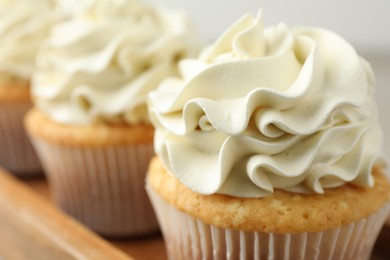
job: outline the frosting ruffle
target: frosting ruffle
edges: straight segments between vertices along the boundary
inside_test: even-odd
[[[324,188],[336,187],[349,182],[362,186],[374,185],[371,173],[373,165],[384,163],[381,153],[381,131],[378,124],[376,108],[373,97],[375,80],[369,64],[357,55],[352,46],[335,33],[319,28],[289,28],[283,24],[264,29],[260,13],[256,18],[246,15],[225,32],[214,44],[203,51],[197,60],[185,60],[180,65],[182,78],[174,78],[164,81],[158,89],[149,95],[150,117],[157,130],[155,147],[165,166],[185,185],[196,192],[204,194],[220,193],[240,197],[259,197],[267,195],[278,189],[300,192],[312,192],[323,193]]]
[[[38,56],[39,71],[34,75],[33,94],[37,106],[57,122],[69,124],[88,124],[98,121],[115,124],[134,124],[148,122],[146,103],[146,94],[155,88],[164,77],[177,75],[177,61],[181,58],[196,55],[197,45],[192,36],[191,28],[185,15],[181,12],[152,7],[136,0],[128,1],[119,0],[113,1],[104,0],[102,1],[88,1],[84,7],[73,11],[74,16],[71,20],[56,26]]]
[[[35,57],[40,45],[49,33],[51,27],[64,16],[56,5],[55,1],[47,0],[38,0],[34,1],[28,0],[0,0],[0,82],[12,82],[16,80],[23,81],[29,81],[35,68]]]

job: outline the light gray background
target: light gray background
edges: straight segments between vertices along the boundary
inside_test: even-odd
[[[384,129],[385,140],[384,145],[385,152],[390,160],[390,0],[315,0],[296,0],[292,1],[286,0],[272,0],[266,1],[244,0],[147,0],[151,3],[172,7],[180,8],[187,12],[200,34],[206,42],[210,42],[216,38],[230,25],[244,13],[249,12],[255,14],[259,8],[263,8],[263,13],[265,26],[283,22],[289,25],[299,25],[325,27],[334,31],[341,35],[354,45],[359,53],[372,63],[377,79],[377,94],[380,111],[380,119]]]

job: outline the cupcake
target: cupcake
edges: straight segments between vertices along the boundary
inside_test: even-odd
[[[32,105],[30,98],[30,82],[31,76],[35,68],[35,59],[36,53],[41,43],[48,34],[51,27],[61,16],[53,1],[47,0],[43,0],[31,1],[27,0],[13,1],[1,0],[0,3],[0,166],[20,176],[30,176],[41,172],[41,166],[23,127],[23,116]]]
[[[74,10],[72,19],[54,27],[48,39],[43,45],[37,57],[37,71],[34,75],[32,93],[35,106],[26,117],[25,124],[44,167],[56,202],[61,208],[92,229],[105,236],[132,236],[145,234],[158,230],[158,225],[144,189],[144,181],[148,163],[153,154],[153,128],[149,122],[146,104],[146,94],[155,88],[164,77],[178,75],[177,63],[179,59],[196,54],[197,47],[192,37],[192,31],[185,15],[181,12],[150,6],[139,1],[108,1],[88,1],[81,7]]]
[[[169,259],[368,259],[377,236],[390,210],[390,184],[384,173],[385,164],[381,149],[381,130],[378,122],[374,93],[375,81],[370,65],[356,53],[353,47],[337,34],[321,28],[276,26],[263,28],[261,11],[257,16],[245,15],[234,24],[212,45],[204,49],[197,59],[186,59],[180,63],[180,76],[165,80],[156,91],[150,93],[148,101],[151,121],[156,128],[155,139],[156,158],[151,161],[147,179],[147,189],[163,232]]]

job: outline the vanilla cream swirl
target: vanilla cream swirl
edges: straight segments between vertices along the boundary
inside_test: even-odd
[[[29,81],[32,74],[35,68],[35,57],[39,47],[42,42],[47,36],[53,24],[61,18],[61,14],[54,1],[48,0],[37,0],[33,1],[29,0],[0,0],[0,83],[18,80],[21,81]]]
[[[144,123],[148,121],[146,106],[146,96],[148,92],[156,88],[162,79],[168,76],[173,76],[178,74],[177,61],[183,57],[188,57],[194,54],[197,48],[192,37],[192,31],[185,15],[181,12],[152,7],[136,0],[103,0],[99,1],[83,1],[81,7],[72,11],[73,18],[54,27],[52,33],[43,46],[38,56],[38,70],[33,79],[33,94],[36,105],[54,121],[71,125],[90,124],[101,121],[111,124],[133,124]]]
[[[385,164],[381,152],[381,134],[373,95],[375,80],[369,64],[357,55],[354,49],[344,39],[332,32],[318,28],[289,28],[283,24],[263,29],[261,13],[256,17],[245,15],[225,32],[214,44],[203,51],[198,59],[186,60],[181,63],[181,78],[172,78],[163,82],[158,89],[149,95],[150,118],[156,127],[155,149],[167,169],[182,183],[197,193],[206,194],[225,194],[238,197],[260,197],[272,194],[275,189],[304,193],[323,193],[324,189],[336,187],[349,183],[361,186],[371,186],[375,184],[371,172],[374,165]]]

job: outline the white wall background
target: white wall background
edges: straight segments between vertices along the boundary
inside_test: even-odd
[[[384,129],[385,140],[384,148],[388,158],[390,159],[390,0],[293,0],[218,0],[147,0],[152,3],[165,6],[181,8],[187,12],[203,38],[209,42],[216,38],[230,25],[244,13],[249,12],[255,14],[259,8],[263,9],[264,20],[265,26],[283,22],[289,25],[299,25],[324,27],[333,30],[351,42],[358,52],[371,62],[377,77],[377,93],[380,110],[380,119]]]
[[[148,0],[149,2],[162,5],[181,8],[188,12],[190,16],[197,26],[199,30],[206,39],[212,40],[217,36],[228,26],[246,12],[256,13],[259,8],[263,9],[265,25],[272,25],[280,22],[284,22],[289,25],[305,25],[325,27],[341,34],[355,46],[359,49],[363,50],[367,49],[384,50],[390,51],[390,0],[384,0],[293,0],[207,0]]]

